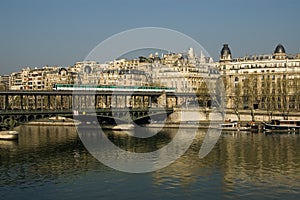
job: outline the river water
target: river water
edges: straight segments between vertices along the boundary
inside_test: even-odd
[[[19,141],[0,141],[0,199],[96,199],[229,199],[299,199],[300,195],[300,134],[274,134],[230,133],[222,134],[212,151],[203,159],[199,159],[199,150],[204,139],[206,130],[198,130],[196,139],[184,155],[170,165],[162,169],[148,173],[135,174],[122,172],[112,169],[104,165],[96,159],[88,152],[78,136],[75,127],[40,126],[23,126],[19,128]],[[169,143],[177,130],[167,129],[150,139],[142,140],[135,140],[122,133],[108,131],[107,134],[112,142],[124,148],[139,151],[148,151],[153,147],[159,147]]]

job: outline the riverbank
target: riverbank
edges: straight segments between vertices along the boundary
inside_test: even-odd
[[[198,122],[190,122],[172,123],[153,123],[144,125],[145,127],[150,128],[177,128],[194,129],[200,129],[215,128],[219,128],[219,125],[224,122],[220,121],[213,122],[207,121],[200,121]]]
[[[43,126],[78,126],[90,128],[98,128],[99,126],[103,129],[110,130],[131,130],[135,128],[135,125],[131,124],[115,124],[117,125],[109,124],[99,124],[96,122],[88,122],[82,123],[79,121],[67,118],[61,117],[55,118],[57,117],[54,118],[42,119],[34,121],[27,122],[22,125]],[[221,121],[210,121],[204,120],[206,121],[193,121],[171,122],[160,122],[138,125],[140,126],[150,128],[175,128],[196,129],[219,128],[221,124],[225,122]],[[241,126],[246,126],[248,122],[245,121],[241,121]]]
[[[53,117],[49,118],[41,119],[34,121],[32,121],[24,123],[26,125],[46,126],[75,126],[79,124],[80,124],[80,122],[76,120],[68,118],[57,116],[59,117]]]
[[[174,112],[167,118],[165,122],[157,122],[149,124],[143,125],[146,127],[161,128],[165,127],[166,128],[201,128],[206,129],[210,127],[216,128],[225,121],[238,121],[238,117],[235,111],[229,109],[225,110],[224,120],[219,111],[212,109],[208,110],[198,109],[174,109]],[[245,126],[254,119],[259,125],[272,119],[283,119],[284,117],[281,112],[272,112],[260,110],[254,110],[251,114],[251,110],[239,110],[239,115],[241,126]],[[23,123],[27,125],[46,126],[75,126],[81,124],[81,122],[69,118],[61,117],[53,117],[51,118],[39,120]],[[117,127],[119,126],[104,124],[106,125],[101,125],[101,128],[106,129],[125,130],[131,128]],[[296,119],[300,120],[300,113],[290,112],[288,118],[289,119],[296,120]],[[97,122],[86,122],[87,127],[91,127],[91,124],[99,125]],[[200,119],[199,121],[195,121],[195,119]]]

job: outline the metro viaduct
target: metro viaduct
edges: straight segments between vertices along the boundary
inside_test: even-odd
[[[44,118],[48,118],[54,116],[61,116],[73,118],[74,114],[79,116],[86,115],[83,119],[87,119],[87,116],[96,116],[99,121],[110,123],[118,121],[125,123],[129,123],[133,122],[140,123],[144,123],[151,118],[159,117],[168,115],[172,113],[174,108],[185,104],[189,102],[199,101],[199,97],[192,93],[176,93],[154,92],[133,92],[133,93],[121,91],[116,92],[108,91],[37,91],[28,91],[26,90],[20,91],[7,90],[9,91],[0,91],[0,128],[10,129],[22,123]],[[202,95],[202,101],[206,103],[210,101],[210,97],[206,95]]]

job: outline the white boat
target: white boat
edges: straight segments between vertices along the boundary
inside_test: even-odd
[[[220,124],[220,127],[219,128],[223,130],[221,131],[249,131],[252,129],[249,127],[241,127],[238,122],[227,122],[229,123]]]
[[[271,132],[277,132],[281,133],[288,132],[295,132],[299,133],[300,131],[300,120],[281,120],[275,119],[268,123],[264,123],[264,131]]]
[[[11,140],[18,139],[18,132],[16,131],[0,131],[0,139],[5,140]]]
[[[134,125],[132,124],[120,124],[115,126],[114,127],[113,125],[112,130],[124,130],[122,131],[127,130],[133,130],[134,129]]]

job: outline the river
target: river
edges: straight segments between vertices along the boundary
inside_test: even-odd
[[[207,130],[201,129],[197,131],[197,135],[190,147],[182,156],[173,163],[166,167],[153,172],[136,174],[121,172],[106,166],[93,157],[86,149],[76,131],[76,127],[58,126],[23,126],[18,129],[20,133],[18,141],[0,141],[0,199],[83,199],[87,200],[92,199],[200,199],[295,199],[300,197],[300,134],[278,134],[230,133],[222,134],[217,143],[208,155],[202,159],[199,158],[199,151]],[[167,129],[149,139],[133,139],[124,133],[107,131],[107,135],[111,141],[124,149],[139,152],[149,151],[153,148],[159,148],[169,143],[176,134],[177,130]]]

